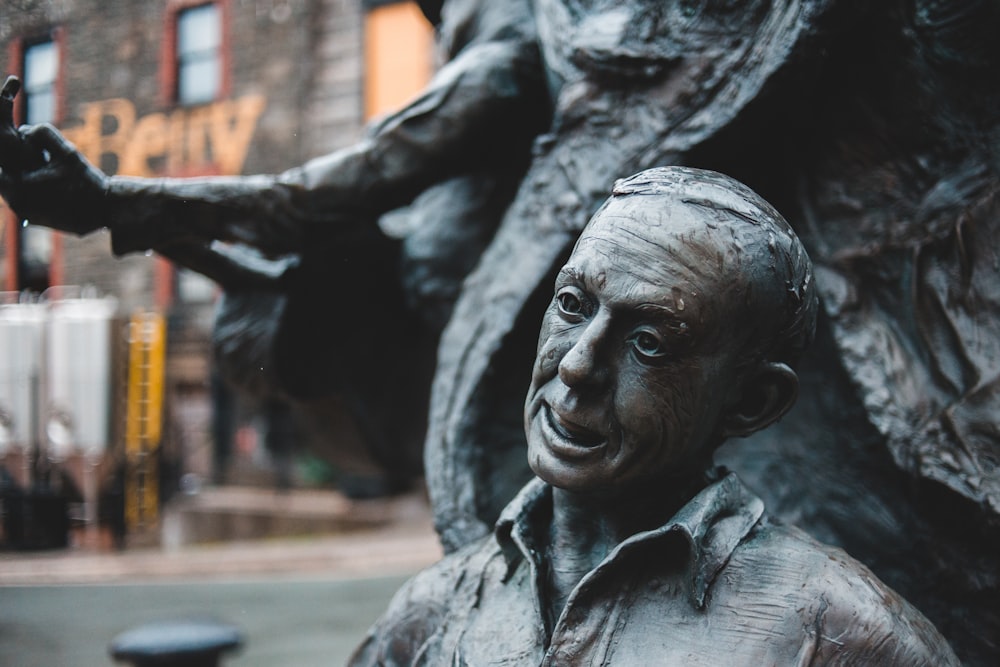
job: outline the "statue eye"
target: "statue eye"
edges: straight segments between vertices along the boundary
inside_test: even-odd
[[[644,328],[637,331],[628,339],[634,350],[641,360],[653,361],[661,358],[667,355],[667,350],[663,341],[659,334],[652,330]]]
[[[585,309],[584,297],[578,289],[571,287],[566,287],[559,291],[556,296],[556,300],[560,313],[565,317],[572,319],[577,319],[582,317],[586,314]]]

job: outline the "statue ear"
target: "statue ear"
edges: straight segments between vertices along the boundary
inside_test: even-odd
[[[741,392],[731,402],[722,418],[722,436],[726,438],[747,436],[772,424],[785,414],[796,401],[798,393],[798,380],[796,372],[784,363],[767,362],[762,364],[742,383]]]

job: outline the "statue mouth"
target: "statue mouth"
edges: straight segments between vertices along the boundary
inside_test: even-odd
[[[543,404],[542,411],[543,425],[549,436],[549,440],[553,448],[563,453],[578,454],[582,452],[589,453],[602,447],[606,442],[605,435],[588,428],[560,415],[547,404]]]

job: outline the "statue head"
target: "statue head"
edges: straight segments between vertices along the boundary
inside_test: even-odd
[[[813,336],[817,306],[810,260],[788,223],[763,199],[741,183],[718,173],[682,167],[650,169],[616,183],[613,193],[588,224],[556,280],[554,297],[544,315],[525,412],[530,464],[536,474],[555,486],[575,491],[610,492],[699,473],[710,464],[713,451],[728,437],[748,435],[778,420],[796,401],[798,382],[794,364]]]

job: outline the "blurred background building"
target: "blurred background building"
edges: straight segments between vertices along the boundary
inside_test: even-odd
[[[0,447],[1,545],[58,546],[73,538],[75,528],[105,542],[156,524],[160,502],[179,486],[195,487],[203,481],[303,485],[303,476],[292,473],[290,449],[296,439],[295,427],[281,405],[248,405],[233,396],[213,374],[209,341],[217,288],[201,276],[176,268],[156,255],[112,258],[108,234],[72,237],[23,223],[0,201]],[[17,122],[52,122],[94,163],[108,173],[151,177],[275,173],[356,141],[367,120],[402,104],[425,84],[433,69],[433,30],[415,3],[345,0],[0,0],[0,73],[18,75],[24,84],[15,109]]]

